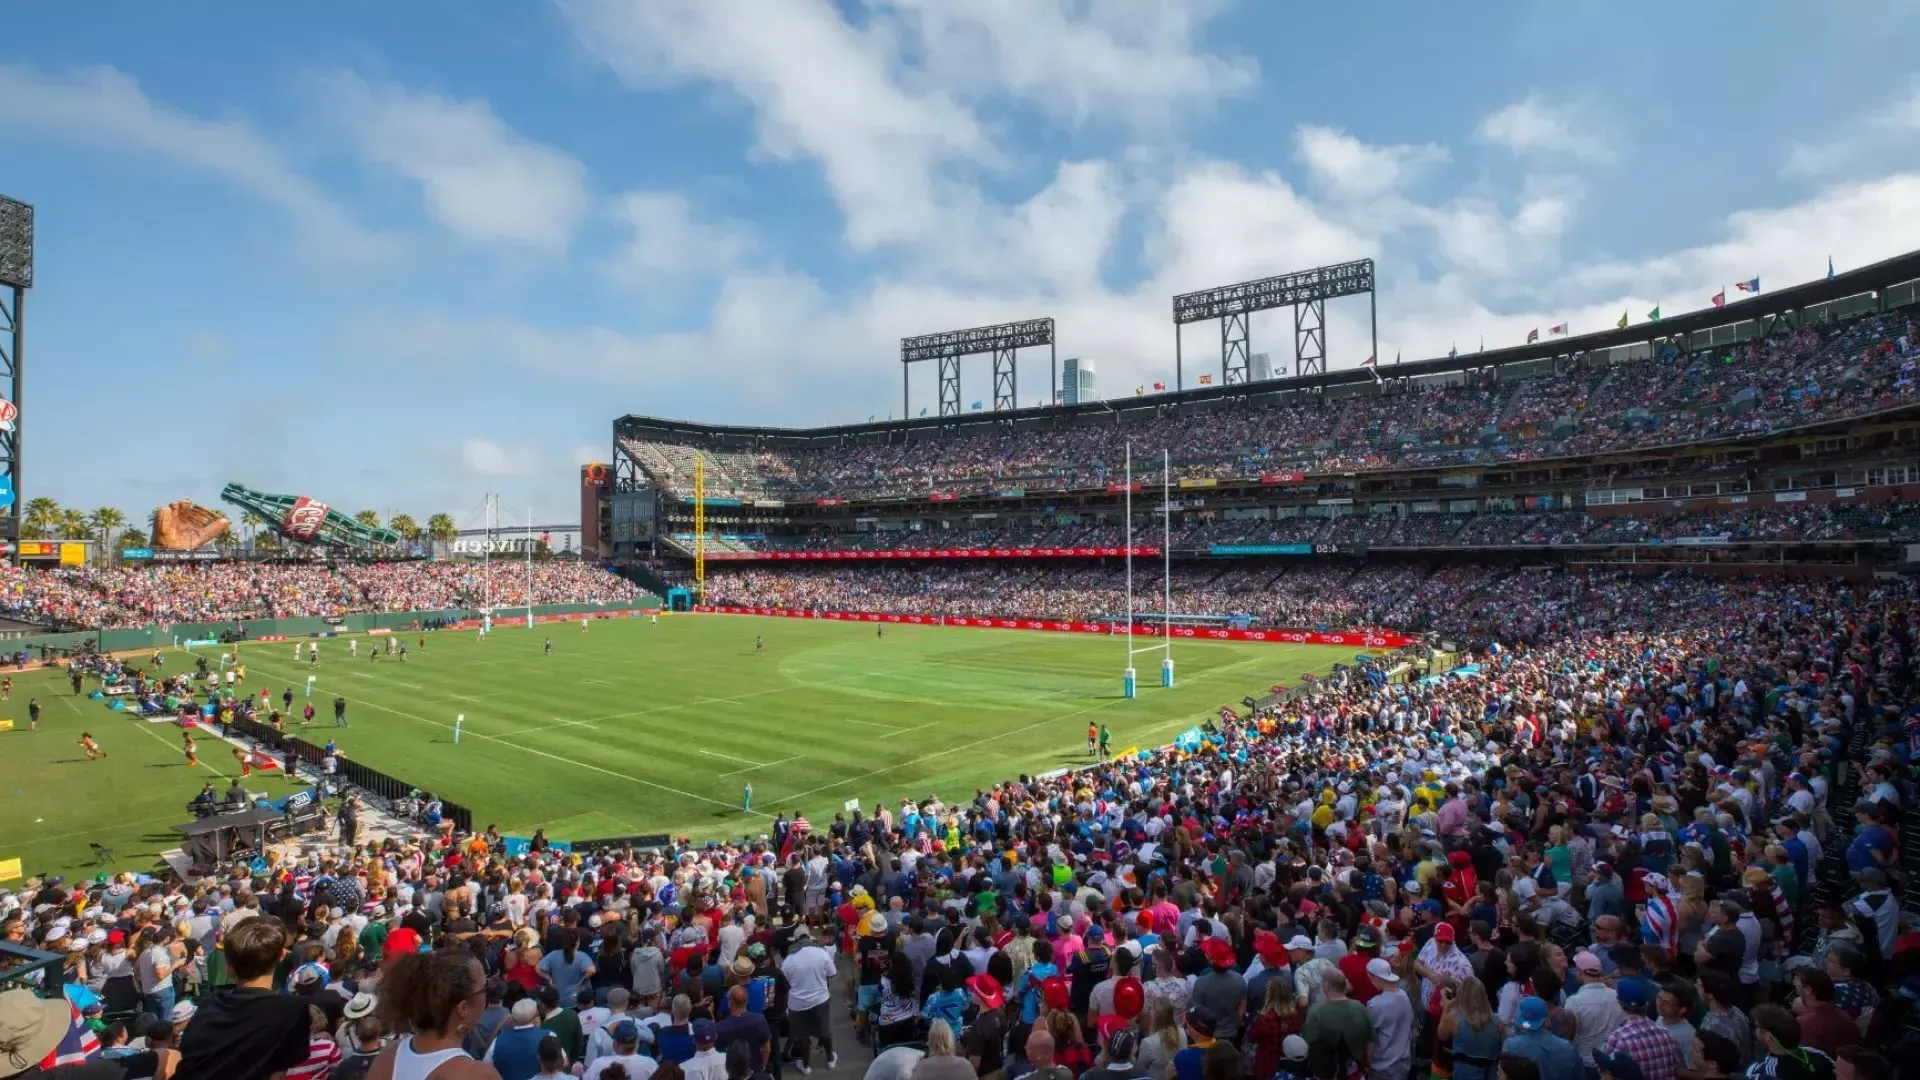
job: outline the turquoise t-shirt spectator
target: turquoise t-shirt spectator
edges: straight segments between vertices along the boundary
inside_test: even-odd
[[[1034,1023],[1039,1017],[1043,1002],[1042,984],[1048,978],[1058,974],[1058,969],[1053,963],[1048,962],[1034,964],[1023,976],[1021,986],[1021,1022],[1028,1024]]]
[[[560,950],[550,952],[541,958],[537,969],[553,983],[563,1006],[571,1007],[576,998],[579,987],[589,978],[594,969],[592,962],[584,951],[575,949],[571,962],[567,958],[565,952]]]

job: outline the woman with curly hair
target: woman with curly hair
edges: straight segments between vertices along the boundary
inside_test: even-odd
[[[445,950],[428,954],[412,953],[398,958],[382,977],[378,1012],[389,1029],[403,1034],[382,1051],[369,1071],[369,1080],[499,1080],[500,1075],[492,1065],[471,1058],[460,1044],[486,1007],[485,972],[480,963],[464,950]]]

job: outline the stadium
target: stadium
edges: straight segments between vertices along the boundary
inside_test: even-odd
[[[22,466],[36,208],[0,200],[0,1076],[758,1079],[859,1068],[869,1080],[1495,1080],[1894,1080],[1920,1036],[1920,846],[1903,844],[1920,786],[1920,250],[1784,285],[1752,278],[1704,304],[1581,332],[1549,323],[1515,346],[1384,358],[1372,256],[1168,295],[1167,381],[1097,389],[1101,361],[1038,309],[900,338],[899,418],[822,426],[738,425],[728,415],[656,416],[602,391],[587,462],[555,496],[578,520],[536,522],[485,493],[466,515],[343,510],[376,497],[237,477],[212,507],[156,491],[151,518],[60,507]],[[1290,323],[1286,355],[1254,351]]]

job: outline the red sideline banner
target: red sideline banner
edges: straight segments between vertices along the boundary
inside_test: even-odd
[[[931,492],[928,496],[929,501],[938,502],[948,502],[957,501],[960,496],[956,493],[935,491],[937,492]]]
[[[1262,474],[1259,478],[1259,482],[1264,485],[1297,483],[1306,479],[1303,472],[1288,472]]]
[[[1120,557],[1129,553],[1126,547],[1107,547],[968,548],[942,549],[726,552],[708,552],[706,561],[829,561],[918,559],[1084,557]],[[1130,552],[1136,556],[1158,556],[1160,547],[1135,545]]]
[[[695,612],[813,619],[835,621],[1034,630],[1101,634],[1124,630],[1124,624],[1059,620],[943,616],[800,610],[764,607],[718,606],[695,606]],[[1290,629],[1252,630],[1194,627],[1174,627],[1172,635],[1184,639],[1328,645],[1387,649],[1398,648],[1412,643],[1415,639],[1395,632],[1364,630],[1324,633]],[[1162,628],[1157,624],[1136,624],[1137,631],[1157,635]]]

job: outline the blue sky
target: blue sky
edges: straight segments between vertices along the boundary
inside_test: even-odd
[[[1732,281],[1758,275],[1771,287],[1920,247],[1920,71],[1901,45],[1920,39],[1916,4],[1690,4],[1289,5],[1225,0],[657,0],[161,5],[18,6],[0,43],[0,191],[38,206],[38,285],[29,298],[26,494],[144,513],[174,497],[213,502],[224,481],[312,495],[340,507],[470,515],[488,490],[554,521],[576,514],[576,466],[605,458],[610,418],[628,411],[719,421],[800,424],[858,420],[899,410],[899,336],[1042,315],[1058,319],[1062,356],[1093,357],[1108,395],[1172,376],[1169,294],[1362,256],[1379,260],[1382,360],[1519,342],[1530,327],[1610,325],[1621,310],[1689,310]],[[1330,362],[1347,367],[1364,359],[1363,303],[1330,309]],[[1283,312],[1256,319],[1254,349],[1290,356]],[[1189,361],[1218,354],[1210,326],[1186,337]],[[989,396],[984,358],[966,370],[967,398]],[[1025,400],[1046,380],[1038,359],[1022,370]]]

